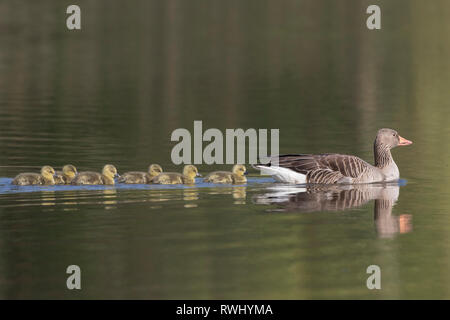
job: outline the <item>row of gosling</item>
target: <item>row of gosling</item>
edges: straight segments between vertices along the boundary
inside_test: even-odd
[[[132,184],[195,184],[195,178],[201,176],[194,165],[185,165],[182,173],[168,172],[164,172],[161,166],[157,164],[151,164],[148,169],[148,172],[141,172],[135,171],[129,172],[119,175],[115,165],[108,164],[103,167],[102,173],[86,171],[87,172],[78,172],[75,166],[69,164],[64,166],[61,171],[56,171],[50,166],[45,166],[41,168],[40,174],[36,173],[21,173],[13,179],[12,184],[24,186],[25,185],[109,185],[115,185],[115,178],[119,183]],[[216,171],[208,174],[203,180],[204,182],[230,184],[242,184],[247,182],[246,175],[247,171],[244,165],[237,164],[233,166],[232,171]]]

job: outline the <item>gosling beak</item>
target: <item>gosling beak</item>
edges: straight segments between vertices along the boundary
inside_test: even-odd
[[[248,175],[248,171],[246,171],[245,170],[244,175]]]
[[[406,139],[400,136],[399,137],[399,144],[397,145],[402,146],[411,145],[413,142]]]

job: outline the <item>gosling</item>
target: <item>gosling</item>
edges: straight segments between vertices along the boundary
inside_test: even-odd
[[[163,170],[161,166],[157,164],[151,164],[148,169],[148,172],[127,172],[121,175],[121,176],[118,180],[118,182],[128,184],[146,184],[151,183],[151,180],[155,177],[163,172]]]
[[[70,184],[77,185],[114,185],[115,183],[114,178],[118,176],[117,170],[114,165],[108,164],[103,167],[102,174],[95,172],[81,172],[77,174]]]
[[[183,174],[177,173],[162,173],[152,179],[150,183],[159,184],[195,184],[195,177],[202,176],[198,173],[198,169],[193,165],[186,165],[183,169]]]
[[[224,171],[217,171],[210,173],[205,177],[203,181],[205,182],[221,184],[242,184],[247,182],[245,175],[247,174],[246,167],[240,164],[233,165],[232,172]]]
[[[62,171],[56,171],[56,174],[54,178],[55,182],[55,184],[70,184],[77,174],[78,173],[76,168],[75,167],[75,166],[68,164],[70,165],[65,165],[62,169]]]
[[[50,166],[45,166],[41,168],[40,174],[34,173],[21,173],[13,179],[12,184],[17,185],[23,186],[28,185],[54,185],[55,183],[54,176],[56,171]]]

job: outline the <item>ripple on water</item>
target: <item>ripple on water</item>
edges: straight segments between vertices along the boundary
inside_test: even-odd
[[[151,202],[155,204],[170,201],[181,200],[185,202],[184,208],[193,208],[197,206],[194,202],[199,200],[199,196],[198,189],[206,190],[210,195],[219,194],[231,194],[236,204],[242,203],[242,199],[245,199],[247,187],[254,187],[273,182],[272,178],[257,178],[253,177],[248,179],[247,185],[234,185],[203,183],[201,179],[197,179],[197,184],[192,186],[186,185],[159,185],[137,184],[117,184],[113,186],[95,185],[85,185],[81,186],[73,185],[35,186],[17,186],[12,184],[12,178],[0,178],[0,208],[35,206],[48,206],[59,205],[75,207],[81,205],[101,205],[108,209],[114,208],[118,204]]]

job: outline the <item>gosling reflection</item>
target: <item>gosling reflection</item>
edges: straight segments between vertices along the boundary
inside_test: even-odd
[[[248,187],[242,186],[238,187],[233,187],[232,192],[232,196],[234,200],[234,204],[243,205],[241,204],[246,204],[246,188]]]
[[[56,199],[55,192],[53,191],[42,191],[41,194],[41,205],[44,206],[55,206],[56,204]],[[52,209],[47,209],[50,210],[54,210]]]
[[[343,211],[362,206],[372,200],[375,200],[374,213],[374,220],[377,233],[380,237],[391,237],[398,233],[406,233],[412,231],[412,216],[405,214],[397,216],[392,214],[392,209],[399,197],[399,184],[370,184],[372,185],[320,186],[294,187],[290,186],[280,186],[272,189],[272,192],[254,196],[253,200],[255,204],[275,205],[274,211],[316,212],[317,211]]]
[[[195,202],[191,202],[191,201],[195,201],[199,199],[198,189],[196,188],[190,188],[188,189],[183,189],[183,198],[185,201],[189,201],[189,203],[185,203],[184,206],[186,208],[194,208],[199,206]]]
[[[107,189],[103,190],[103,199],[102,204],[103,204],[105,209],[115,209],[117,204],[117,191],[114,189]]]
[[[212,189],[207,193],[210,195],[231,195],[234,200],[234,204],[239,204],[237,205],[246,204],[246,193],[247,187],[245,186],[235,186],[233,187],[226,187],[222,188]]]
[[[114,189],[106,189],[102,190],[98,190],[94,191],[79,190],[72,192],[68,192],[61,196],[61,200],[60,204],[64,206],[63,211],[75,211],[79,210],[79,205],[102,205],[104,209],[115,209],[118,203],[117,198],[117,191]]]

